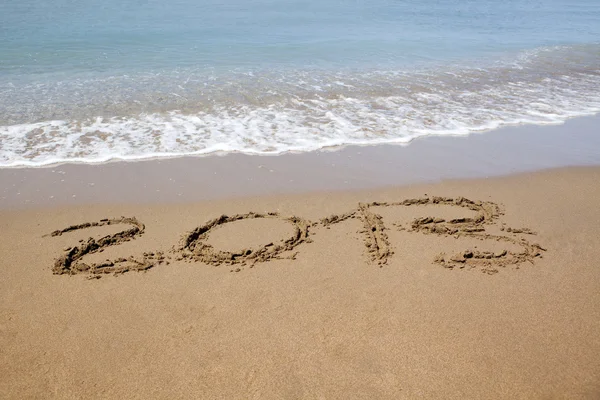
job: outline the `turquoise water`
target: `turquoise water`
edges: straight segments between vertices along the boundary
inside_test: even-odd
[[[503,1],[363,0],[345,1],[321,0],[139,1],[56,1],[25,0],[0,3],[0,166],[42,165],[65,161],[89,162],[236,151],[263,154],[310,150],[347,144],[404,143],[423,135],[466,134],[509,124],[557,124],[568,118],[600,112],[600,3],[596,0]]]

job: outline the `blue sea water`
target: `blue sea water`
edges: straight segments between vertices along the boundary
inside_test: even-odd
[[[506,124],[549,124],[600,112],[600,1],[596,0],[278,0],[131,0],[124,2],[113,0],[7,0],[0,2],[0,166],[37,166],[66,161],[87,162],[238,151],[259,154],[304,151],[347,144],[404,143],[424,135],[455,135],[491,129]]]

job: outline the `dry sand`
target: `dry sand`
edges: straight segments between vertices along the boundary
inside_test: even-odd
[[[499,399],[600,398],[600,167],[552,170],[491,179],[450,181],[377,190],[265,196],[183,204],[83,205],[0,211],[0,398],[96,398],[343,399],[456,398]]]

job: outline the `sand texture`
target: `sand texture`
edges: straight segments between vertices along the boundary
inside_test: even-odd
[[[559,169],[492,179],[466,180],[364,191],[318,193],[244,198],[186,204],[103,204],[0,211],[0,398],[78,398],[343,399],[505,399],[600,399],[600,167]]]

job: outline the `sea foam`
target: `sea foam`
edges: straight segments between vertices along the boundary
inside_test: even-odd
[[[572,117],[595,114],[600,111],[600,45],[542,48],[485,63],[406,70],[273,70],[213,72],[179,71],[167,74],[113,77],[89,81],[71,80],[43,86],[5,84],[0,95],[0,102],[9,105],[2,116],[4,123],[0,128],[0,167],[39,166],[63,162],[97,163],[115,159],[130,160],[188,155],[235,152],[254,154],[273,154],[308,151],[344,145],[364,145],[386,143],[407,143],[416,138],[429,135],[463,135],[515,124],[558,124]],[[54,94],[50,99],[42,99],[39,93]]]

